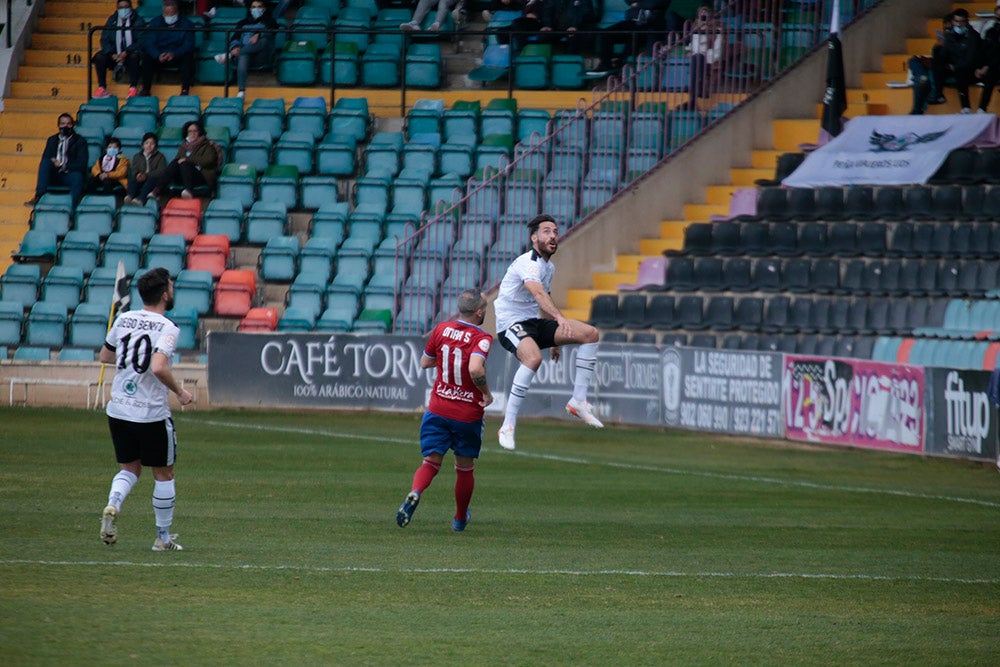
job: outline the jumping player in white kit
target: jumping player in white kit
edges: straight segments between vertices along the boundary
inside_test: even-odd
[[[552,360],[559,360],[561,345],[580,344],[576,357],[573,394],[566,406],[566,411],[593,427],[604,428],[587,401],[587,391],[594,374],[599,331],[585,322],[565,318],[555,305],[549,293],[555,268],[550,260],[558,248],[558,227],[552,215],[540,214],[527,223],[532,248],[514,260],[504,275],[494,304],[498,339],[506,350],[516,355],[520,365],[514,376],[507,401],[503,425],[498,432],[499,445],[506,449],[515,449],[515,431],[518,412],[542,359],[541,349],[551,348]]]

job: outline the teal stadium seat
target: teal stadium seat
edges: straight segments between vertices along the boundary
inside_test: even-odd
[[[310,86],[315,84],[317,76],[317,47],[312,41],[289,41],[278,56],[276,77],[279,83],[286,86]]]
[[[260,200],[281,203],[288,209],[298,208],[298,193],[300,180],[299,171],[296,166],[283,164],[277,164],[268,166],[259,182]]]

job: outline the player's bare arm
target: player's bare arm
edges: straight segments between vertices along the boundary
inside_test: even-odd
[[[154,353],[151,368],[153,373],[161,383],[177,396],[181,406],[190,404],[193,400],[193,395],[185,389],[183,389],[173,376],[169,363],[169,359],[161,352]]]
[[[472,355],[469,361],[469,371],[472,382],[482,394],[482,400],[478,403],[482,407],[486,407],[492,403],[494,399],[489,387],[486,375],[485,362],[485,358],[479,355]]]

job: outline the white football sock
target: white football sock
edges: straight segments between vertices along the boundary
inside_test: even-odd
[[[503,427],[510,426],[516,426],[517,416],[521,405],[529,389],[536,372],[521,363],[513,378],[512,385],[507,400]]]
[[[588,389],[594,375],[596,360],[597,343],[588,343],[586,344],[581,344],[577,351],[575,362],[575,369],[573,395],[574,400],[582,402],[586,402]]]
[[[173,480],[167,481],[160,481],[155,482],[152,501],[159,538],[166,543],[170,541],[169,535],[175,504],[175,484]]]
[[[120,470],[113,479],[109,494],[108,505],[114,506],[116,510],[120,510],[125,499],[138,479],[137,475],[125,470]]]

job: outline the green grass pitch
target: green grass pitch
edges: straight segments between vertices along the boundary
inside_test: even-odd
[[[405,530],[393,520],[420,460],[417,442],[419,415],[237,411],[190,412],[175,415],[179,439],[175,524],[184,552],[153,553],[152,476],[146,471],[128,499],[119,520],[119,544],[107,548],[99,538],[100,516],[116,466],[103,413],[65,410],[1,408],[0,413],[0,658],[5,665],[266,664],[353,665],[975,664],[1000,664],[1000,476],[992,466],[853,450],[805,447],[662,430],[612,427],[599,431],[575,423],[527,422],[519,426],[517,452],[503,452],[495,443],[496,419],[489,421],[468,530],[452,534],[454,472],[450,456]]]

